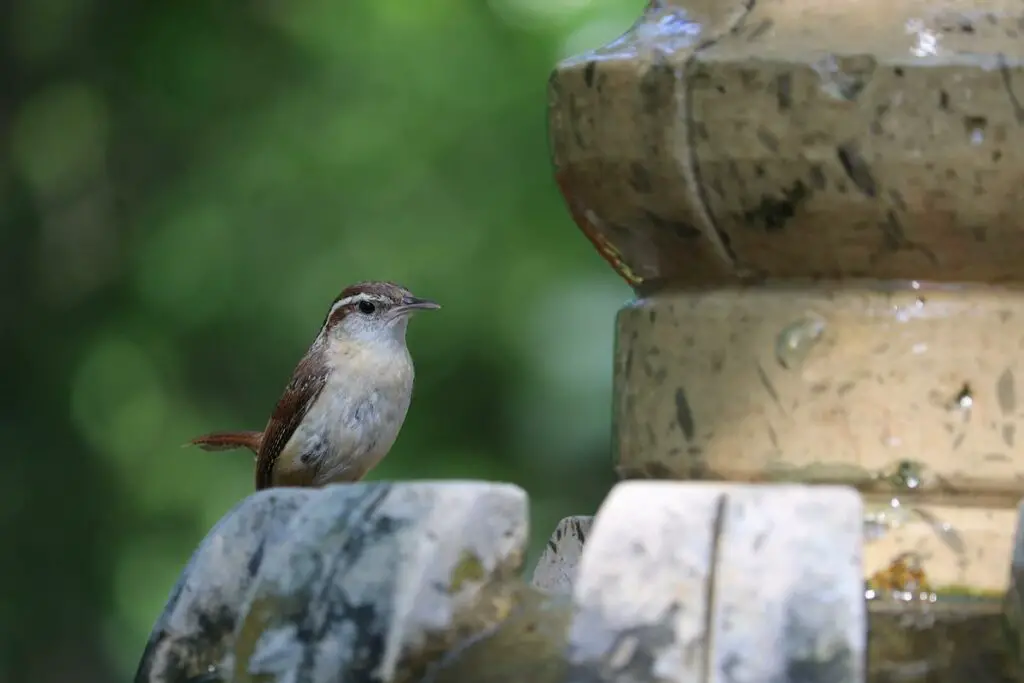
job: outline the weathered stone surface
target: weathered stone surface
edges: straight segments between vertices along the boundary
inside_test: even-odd
[[[899,601],[868,603],[869,616],[867,680],[873,683],[965,683],[974,681],[1016,683],[1023,680],[1018,624],[1011,621],[1009,626],[996,601],[977,597],[960,596],[955,600],[942,599],[931,603]]]
[[[568,594],[572,592],[572,586],[587,535],[591,527],[593,518],[589,516],[573,516],[561,520],[550,538],[534,570],[532,584],[536,587],[551,593]]]
[[[577,223],[603,255],[631,284],[667,281],[700,285],[758,278],[846,278],[921,279],[945,282],[1021,282],[1022,275],[1016,255],[1024,248],[1018,174],[1024,113],[1018,99],[1024,77],[1018,6],[1005,0],[973,0],[926,7],[918,0],[831,2],[780,0],[666,0],[652,3],[632,28],[609,44],[561,62],[551,77],[549,91],[549,142],[562,190]]]
[[[1024,430],[1017,402],[1020,349],[1024,346],[1024,299],[1012,291],[980,288],[969,291],[910,283],[901,285],[776,285],[750,289],[681,291],[645,298],[621,309],[617,317],[616,386],[613,417],[620,465],[632,475],[664,473],[665,478],[709,477],[745,481],[797,480],[803,483],[833,478],[890,493],[900,487],[930,493],[956,492],[1006,496],[1012,508],[1024,492],[1018,476],[1024,468],[1015,448],[1016,435]],[[898,470],[904,462],[911,471],[904,477]]]
[[[597,514],[578,572],[574,592],[578,611],[569,634],[570,679],[574,681],[665,681],[695,683],[738,681],[788,681],[854,683],[862,679],[866,636],[866,620],[861,571],[861,500],[855,491],[841,487],[767,486],[656,482],[628,482],[615,487]]]
[[[1024,415],[1017,402],[1024,332],[1024,299],[1016,291],[990,288],[954,289],[926,284],[775,284],[754,288],[668,292],[638,300],[618,312],[613,415],[618,470],[624,478],[693,479],[849,484],[872,496],[867,501],[866,578],[904,554],[915,553],[936,591],[959,586],[996,591],[1005,590],[1014,508],[1024,494],[1024,461],[1015,440],[1024,428]]]
[[[457,646],[438,660],[420,683],[565,683],[567,672],[565,653],[568,632],[574,611],[570,595],[547,593],[524,585],[519,593],[515,608],[506,619],[475,638]]]
[[[527,530],[527,499],[522,489],[509,485],[472,482],[419,482],[400,484],[376,483],[332,486],[314,491],[273,490],[252,496],[221,523],[199,549],[178,585],[197,589],[177,589],[157,628],[169,622],[182,624],[171,639],[156,632],[137,673],[136,682],[174,683],[202,675],[236,683],[273,680],[279,683],[323,683],[346,680],[412,681],[440,652],[506,617],[515,604],[513,577],[521,566]],[[237,514],[255,515],[262,509],[262,528],[275,529],[261,541],[226,536],[229,531],[244,537],[253,524],[234,520]],[[212,580],[200,568],[218,566],[215,583],[249,582],[235,591],[212,592],[206,584]],[[266,507],[277,494],[292,502],[286,518]],[[237,550],[218,563],[210,557],[219,549],[231,538]],[[206,635],[203,615],[218,614],[216,637]]]
[[[239,612],[263,562],[266,550],[281,543],[294,513],[316,493],[309,489],[270,489],[250,496],[237,505],[211,530],[193,555],[170,594],[167,605],[155,625],[143,655],[136,677],[136,683],[180,683],[213,673],[231,646]]]

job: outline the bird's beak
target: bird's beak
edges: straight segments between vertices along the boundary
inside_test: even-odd
[[[433,301],[428,299],[409,296],[404,298],[402,304],[392,309],[394,313],[401,314],[411,312],[418,310],[433,310],[440,309],[440,305]]]

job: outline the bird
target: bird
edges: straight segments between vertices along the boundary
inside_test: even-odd
[[[313,342],[297,364],[263,431],[210,432],[187,443],[211,452],[246,448],[255,454],[255,490],[274,487],[321,487],[328,484],[359,481],[382,461],[395,443],[411,402],[415,370],[405,337],[409,320],[415,312],[440,309],[435,301],[414,296],[407,288],[389,281],[367,281],[349,285],[334,299]]]

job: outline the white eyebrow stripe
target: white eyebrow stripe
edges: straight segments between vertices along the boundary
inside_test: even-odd
[[[380,303],[387,303],[387,299],[379,295],[367,293],[360,293],[342,299],[336,302],[332,307],[328,315],[333,315],[339,309],[343,307],[365,301]]]

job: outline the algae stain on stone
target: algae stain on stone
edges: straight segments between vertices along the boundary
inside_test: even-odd
[[[450,593],[457,593],[465,586],[467,582],[482,582],[486,577],[486,573],[483,565],[480,559],[468,550],[463,550],[457,563],[453,569],[451,574],[450,587]]]
[[[274,602],[267,598],[257,598],[253,602],[248,612],[243,619],[238,632],[238,636],[234,644],[234,655],[233,660],[234,670],[231,680],[235,683],[269,683],[270,677],[263,675],[253,675],[249,670],[249,663],[256,651],[257,642],[271,625],[275,618],[276,608]]]

